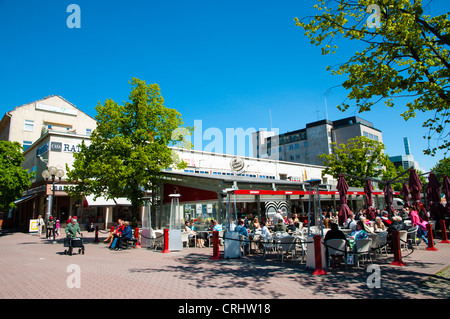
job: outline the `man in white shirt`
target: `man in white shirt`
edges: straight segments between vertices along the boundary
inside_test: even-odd
[[[279,208],[277,212],[273,217],[273,225],[279,224],[278,223],[280,219],[284,220],[282,213],[280,209]]]
[[[350,212],[347,220],[344,225],[344,228],[351,229],[352,231],[356,229],[356,222],[354,218],[354,214]]]

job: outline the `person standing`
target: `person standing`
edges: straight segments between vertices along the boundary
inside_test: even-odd
[[[52,238],[54,234],[54,230],[55,224],[52,216],[50,216],[48,222],[47,220],[46,228],[47,230],[46,235],[46,239],[51,238]]]
[[[79,225],[76,219],[71,219],[71,223],[68,225],[67,226],[65,230],[67,239],[68,238],[76,238],[78,233],[79,234],[81,235],[81,230]]]
[[[42,234],[43,228],[45,224],[43,219],[41,215],[38,215],[38,233],[40,237]]]

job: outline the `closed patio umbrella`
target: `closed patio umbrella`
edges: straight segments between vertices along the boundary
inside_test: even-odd
[[[348,214],[351,212],[350,209],[347,204],[347,192],[349,187],[344,177],[345,176],[339,175],[339,177],[337,185],[337,189],[339,193],[340,202],[340,206],[338,214],[338,221],[339,225],[343,225],[348,218]]]
[[[441,195],[440,186],[441,186],[434,173],[430,172],[428,178],[429,184],[428,182],[427,195],[427,199],[430,206],[430,215],[431,219],[435,219],[437,221],[436,226],[438,229],[438,224],[440,219],[442,219],[440,207],[442,205],[440,204],[441,200],[440,193]]]
[[[389,181],[387,181],[384,190],[384,196],[386,204],[386,208],[389,213],[389,217],[391,217],[393,212],[393,192],[391,184]]]
[[[366,214],[369,220],[375,220],[376,215],[375,210],[372,206],[373,204],[373,200],[372,196],[373,192],[373,187],[370,181],[368,180],[366,180],[364,190],[366,198],[367,207],[366,212]]]
[[[418,175],[415,169],[411,169],[410,172],[409,180],[408,185],[410,190],[411,198],[413,204],[420,204],[421,198],[421,193],[422,185]]]
[[[447,208],[446,214],[449,218],[450,216],[450,180],[448,176],[444,176],[443,179],[442,191],[444,194],[446,201],[446,210]]]
[[[405,207],[409,207],[409,195],[410,193],[408,185],[405,183],[403,183],[402,188],[400,192],[404,197]]]

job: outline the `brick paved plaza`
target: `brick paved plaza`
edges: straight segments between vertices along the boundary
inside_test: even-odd
[[[450,264],[450,244],[440,244],[440,239],[436,239],[438,251],[426,251],[423,243],[420,250],[403,254],[404,267],[390,266],[393,256],[374,261],[381,269],[381,288],[369,288],[367,284],[369,274],[364,264],[359,270],[355,267],[331,269],[323,276],[312,276],[312,270],[306,269],[305,264],[290,260],[283,263],[274,255],[264,260],[261,254],[246,256],[240,259],[211,260],[212,248],[185,248],[181,251],[164,254],[159,251],[143,248],[111,252],[104,243],[94,243],[94,233],[85,233],[85,255],[64,255],[63,238],[59,239],[57,245],[43,238],[25,233],[2,231],[0,238],[0,265],[3,273],[0,279],[0,299],[34,299],[38,298],[77,299],[123,299],[126,290],[126,299],[177,299],[224,300],[241,299],[248,300],[291,299],[444,299],[449,298]],[[80,275],[80,288],[68,286],[68,278],[74,274],[72,266],[78,267]]]

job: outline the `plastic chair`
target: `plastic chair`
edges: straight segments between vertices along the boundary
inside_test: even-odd
[[[401,250],[406,250],[407,252],[408,244],[408,240],[407,233],[409,233],[405,230],[400,230],[399,233],[400,240],[400,244]]]
[[[189,233],[185,231],[182,231],[181,234],[182,244],[183,246],[185,242],[186,244],[186,248],[189,248],[189,239],[188,237]]]
[[[284,253],[288,254],[289,252],[293,252],[296,259],[296,244],[297,238],[293,236],[287,236],[285,237],[281,237],[279,241],[278,248],[278,254],[279,254],[281,250],[282,262],[284,262]]]
[[[327,261],[328,259],[328,267],[332,266],[331,265],[331,257],[339,256],[343,256],[346,269],[347,269],[347,262],[346,264],[347,256],[347,251],[346,240],[342,239],[330,239],[325,242],[328,254]]]
[[[388,256],[387,251],[387,237],[388,233],[386,232],[379,232],[378,235],[378,239],[377,248],[381,256],[383,249],[385,252],[386,257]]]
[[[414,245],[419,251],[419,246],[420,240],[417,240],[417,234],[418,226],[415,226],[407,231],[408,244],[411,245],[411,248],[414,249]]]
[[[361,256],[361,259],[364,259],[364,256],[368,256],[372,264],[371,253],[372,239],[368,238],[366,239],[360,239],[355,241],[355,247],[354,245],[355,250],[353,254],[356,255],[357,266],[359,269],[359,262]]]
[[[306,238],[304,236],[300,235],[295,237],[297,238],[296,244],[296,248],[301,250],[302,256],[301,263],[303,263],[307,252]]]
[[[262,237],[261,235],[260,240],[260,245],[262,246],[263,250],[263,258],[265,259],[268,250],[272,252],[276,250],[278,246],[276,245],[278,244],[274,243],[272,237]]]
[[[371,239],[372,239],[371,251],[372,253],[378,250],[378,241],[379,235],[374,233],[368,233],[368,237]]]

